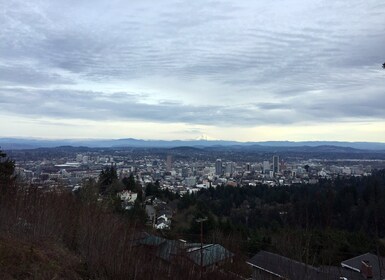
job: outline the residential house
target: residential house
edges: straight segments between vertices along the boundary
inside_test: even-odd
[[[253,270],[252,279],[255,280],[274,280],[278,279],[303,280],[316,280],[339,279],[337,278],[327,278],[323,272],[312,266],[287,258],[283,256],[265,251],[261,251],[246,263],[252,266]]]
[[[362,279],[385,280],[385,258],[377,256],[371,253],[365,253],[367,254],[360,255],[350,259],[341,262],[341,267],[342,267],[355,272],[361,276],[360,280]]]
[[[130,210],[133,207],[138,195],[139,194],[129,191],[125,190],[121,192],[120,192],[117,194],[121,200],[122,208],[126,210]]]
[[[169,229],[171,224],[171,220],[165,215],[167,214],[164,214],[160,216],[157,219],[157,221],[155,227],[157,229]]]
[[[203,244],[201,248],[201,243],[189,243],[183,240],[170,240],[150,234],[147,234],[137,243],[148,248],[155,256],[172,265],[178,265],[182,263],[192,265],[194,270],[199,271],[202,269],[204,271],[213,271],[218,267],[228,262],[232,262],[234,254],[219,244]]]
[[[252,280],[274,280],[278,279],[295,280],[351,280],[361,280],[366,279],[381,280],[385,280],[384,258],[368,253],[352,258],[342,262],[340,267],[336,266],[326,266],[316,267],[273,253],[264,251],[260,251],[251,259],[247,263],[252,266],[253,269]]]

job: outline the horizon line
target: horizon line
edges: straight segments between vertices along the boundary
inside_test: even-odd
[[[116,138],[79,138],[75,137],[71,138],[53,138],[37,137],[15,136],[0,136],[0,140],[6,140],[4,139],[14,140],[23,140],[46,141],[53,141],[51,142],[58,141],[110,141],[127,140],[144,141],[148,142],[155,141],[169,142],[178,141],[182,142],[186,141],[200,142],[198,141],[209,142],[226,142],[249,143],[274,142],[290,142],[294,143],[309,142],[331,142],[344,143],[342,142],[349,143],[378,143],[385,144],[385,141],[363,141],[341,140],[264,140],[242,141],[238,140],[218,139],[157,139],[146,139],[130,137]]]

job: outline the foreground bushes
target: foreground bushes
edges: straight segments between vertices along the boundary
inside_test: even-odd
[[[122,217],[99,205],[97,201],[93,202],[80,200],[71,193],[62,190],[46,191],[26,186],[9,186],[2,194],[0,198],[0,235],[29,244],[59,244],[68,249],[79,258],[80,265],[85,269],[86,278],[101,279],[197,279],[197,269],[191,265],[181,266],[173,266],[155,257],[150,250],[137,246],[137,241],[143,229],[138,221]],[[220,273],[216,275],[203,275],[212,279],[227,279],[228,277]]]

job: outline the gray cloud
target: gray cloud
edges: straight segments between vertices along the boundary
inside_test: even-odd
[[[41,69],[34,65],[28,65],[28,63],[14,63],[10,62],[5,65],[0,65],[0,79],[4,84],[21,86],[19,85],[38,86],[42,86],[64,84],[74,84],[74,81],[59,74],[54,71],[45,69]]]
[[[276,1],[270,3],[243,1],[163,1],[159,4],[155,1],[66,1],[59,3],[44,0],[33,3],[17,0],[1,3],[4,12],[0,17],[0,85],[0,109],[14,115],[47,116],[52,118],[113,119],[136,119],[152,121],[218,125],[225,124],[247,126],[259,124],[294,123],[306,120],[315,122],[322,120],[384,119],[384,77],[376,70],[384,60],[385,35],[383,31],[385,7],[381,0],[321,1]],[[112,93],[87,87],[95,83],[108,87],[117,83],[127,84],[145,78],[151,87],[152,78],[181,81],[188,88],[199,88],[201,80],[214,85],[213,93],[184,91],[170,83],[169,88],[179,92],[179,98],[171,100],[165,91],[156,88],[145,96],[134,93]],[[188,94],[189,99],[197,98],[196,104],[185,102]],[[143,101],[144,97],[155,100],[156,104]]]
[[[300,97],[274,102],[263,102],[255,104],[227,105],[218,105],[193,106],[175,102],[162,102],[158,104],[147,104],[143,102],[142,95],[123,93],[115,93],[109,94],[97,92],[54,90],[1,89],[0,94],[0,111],[31,117],[44,117],[54,119],[77,119],[109,121],[114,120],[138,120],[156,122],[180,122],[193,124],[214,125],[243,126],[271,124],[287,124],[304,121],[328,120],[333,121],[343,121],[349,118],[385,118],[384,106],[385,102],[380,94],[361,96],[339,96],[328,98],[319,95],[304,101]]]

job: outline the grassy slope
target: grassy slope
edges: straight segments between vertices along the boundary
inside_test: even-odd
[[[88,279],[84,262],[77,256],[64,247],[56,243],[42,242],[38,243],[25,241],[17,238],[3,235],[0,238],[0,279],[6,280],[11,279]]]

